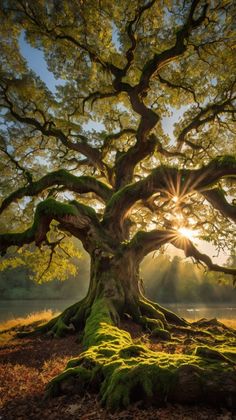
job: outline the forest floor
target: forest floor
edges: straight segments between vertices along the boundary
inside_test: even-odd
[[[190,406],[184,406],[168,404],[164,407],[145,407],[140,402],[132,405],[128,409],[112,414],[106,411],[99,403],[96,396],[86,392],[83,397],[77,395],[63,396],[48,400],[44,399],[45,384],[64,369],[68,359],[75,357],[82,351],[82,346],[76,342],[76,337],[72,335],[59,339],[50,339],[42,336],[20,339],[15,336],[16,331],[19,327],[27,329],[29,325],[36,325],[48,319],[53,315],[49,312],[35,315],[27,318],[10,321],[0,326],[0,420],[7,420],[16,419],[20,420],[41,419],[54,420],[58,419],[101,420],[119,419],[128,420],[134,419],[141,420],[170,420],[174,419],[183,420],[236,420],[236,414],[226,409],[196,405]],[[129,331],[134,339],[142,339],[153,350],[175,352],[183,352],[183,345],[181,341],[176,347],[163,343],[151,341],[132,323],[127,321],[121,326]],[[223,320],[226,325],[236,328],[236,321]]]

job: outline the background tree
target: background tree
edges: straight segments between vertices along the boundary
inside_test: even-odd
[[[184,250],[186,256],[194,258],[212,270],[233,274],[234,268],[220,267],[194,246],[190,239],[181,234],[181,228],[189,233],[197,229],[201,238],[210,240],[219,247],[232,249],[233,241],[232,221],[236,221],[236,208],[231,199],[236,171],[236,160],[234,156],[235,84],[235,71],[233,25],[233,2],[211,1],[121,1],[111,7],[110,1],[46,1],[2,0],[1,5],[1,108],[2,200],[1,207],[2,219],[1,250],[3,254],[10,246],[24,247],[34,242],[37,247],[50,247],[49,262],[53,262],[54,253],[60,254],[72,235],[79,238],[91,259],[91,276],[89,290],[85,299],[71,307],[44,328],[57,336],[73,329],[85,328],[84,343],[87,347],[104,345],[104,338],[115,337],[123,333],[113,327],[108,334],[109,324],[119,325],[120,319],[125,312],[144,327],[158,326],[170,330],[172,324],[186,326],[187,322],[145,298],[140,291],[139,266],[144,256],[168,243]],[[50,92],[40,78],[28,69],[19,47],[19,37],[23,33],[30,44],[43,51],[50,70],[65,82],[59,85],[55,94]],[[119,375],[115,367],[113,381],[106,380],[103,389],[105,402],[113,406],[127,403],[127,387],[124,392],[118,387]],[[174,125],[173,135],[166,130],[167,121],[174,109],[180,109],[180,118]],[[86,368],[79,366],[70,375],[80,375],[85,382],[92,379]],[[102,131],[90,131],[86,129],[90,121],[102,123]],[[49,389],[58,390],[65,375]],[[123,335],[123,344],[130,344],[129,339]],[[148,395],[150,383],[144,386]]]

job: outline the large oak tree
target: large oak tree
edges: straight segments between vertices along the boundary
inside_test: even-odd
[[[182,329],[189,328],[186,321],[143,296],[140,285],[139,266],[146,255],[169,243],[211,270],[234,274],[236,269],[218,266],[181,233],[181,228],[198,231],[199,238],[211,241],[217,248],[232,249],[234,241],[232,224],[236,221],[236,208],[233,197],[236,172],[235,143],[235,66],[234,1],[203,0],[169,1],[122,0],[113,4],[107,0],[49,0],[1,0],[1,68],[0,72],[1,142],[1,251],[3,255],[12,245],[27,251],[30,243],[44,251],[48,269],[54,257],[60,258],[73,237],[78,238],[91,257],[91,278],[87,296],[42,328],[58,336],[73,330],[84,331],[84,344],[88,350],[49,386],[50,392],[55,393],[97,382],[102,383],[103,400],[112,407],[128,404],[135,386],[142,387],[143,394],[149,397],[158,390],[160,399],[188,401],[187,395],[202,398],[197,376],[212,399],[212,390],[205,377],[222,382],[221,371],[203,364],[204,350],[196,356],[184,356],[176,365],[171,359],[165,367],[161,355],[155,356],[141,346],[134,345],[129,335],[117,327],[125,314],[144,328],[155,329],[160,338],[169,338],[174,324]],[[52,93],[41,79],[30,69],[21,53],[19,41],[24,37],[31,46],[42,50],[49,69],[59,81],[56,91]],[[223,382],[232,400],[236,394],[231,366]],[[125,364],[124,359],[138,357],[139,365]],[[189,393],[192,377],[198,385]],[[91,130],[91,122],[97,122],[97,130]],[[172,380],[175,376],[176,387],[167,386]],[[164,369],[169,379],[163,380]],[[183,393],[178,393],[180,382]],[[109,364],[106,357],[115,361]]]

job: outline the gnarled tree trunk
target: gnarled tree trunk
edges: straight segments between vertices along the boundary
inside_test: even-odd
[[[120,326],[122,318],[127,317],[139,324],[146,330],[161,329],[171,329],[172,324],[186,326],[187,322],[172,312],[149,300],[144,296],[141,290],[141,281],[139,273],[139,260],[133,252],[129,250],[125,252],[120,251],[113,255],[96,248],[91,254],[90,281],[88,291],[86,297],[81,301],[68,308],[60,315],[41,328],[41,331],[45,331],[49,334],[60,337],[73,331],[79,331],[83,333],[87,320],[91,313],[93,306],[102,299],[108,309],[113,325]]]
[[[137,398],[147,402],[161,404],[167,401],[182,403],[193,403],[197,400],[215,404],[215,398],[219,399],[220,404],[230,407],[236,405],[236,390],[235,365],[233,352],[228,349],[226,355],[216,350],[212,350],[207,347],[198,347],[189,354],[172,354],[151,351],[146,345],[134,342],[129,333],[119,328],[121,321],[125,314],[129,315],[134,321],[140,324],[158,340],[170,340],[175,328],[172,324],[179,324],[178,328],[185,333],[199,333],[193,328],[185,327],[188,323],[173,313],[146,299],[142,294],[139,287],[139,264],[132,254],[128,253],[113,256],[103,255],[96,250],[91,259],[91,278],[88,293],[84,300],[68,309],[59,317],[46,326],[57,335],[61,335],[70,330],[70,325],[83,332],[84,352],[76,359],[71,360],[62,374],[52,380],[47,387],[47,396],[54,396],[64,393],[83,393],[85,389],[99,391],[102,402],[111,410],[126,406]],[[231,337],[235,337],[233,331]]]

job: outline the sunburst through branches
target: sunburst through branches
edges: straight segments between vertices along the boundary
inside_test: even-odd
[[[179,234],[191,240],[195,239],[197,237],[198,233],[196,230],[193,230],[189,228],[184,227],[180,227],[178,230]]]

